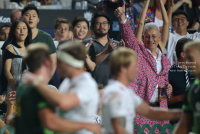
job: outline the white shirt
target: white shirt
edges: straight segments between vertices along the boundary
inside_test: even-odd
[[[170,36],[168,41],[167,50],[167,55],[166,55],[169,60],[170,60],[170,64],[173,65],[173,63],[177,62],[176,52],[175,51],[176,45],[179,39],[183,38],[186,37],[184,38],[189,38],[195,40],[200,40],[200,33],[198,32],[193,33],[195,34],[191,34],[187,33],[186,35],[182,36],[181,36],[177,33],[170,33]]]
[[[163,20],[157,19],[159,18],[155,17],[155,22],[153,23],[155,23],[159,26],[157,27],[162,27],[163,25]]]
[[[153,57],[155,58],[156,62],[157,74],[159,74],[162,70],[162,61],[161,63],[162,59],[162,53],[157,47],[156,52],[158,53],[158,57],[154,56]],[[152,103],[156,102],[157,100],[158,102],[158,83],[156,86],[156,90],[154,92],[150,101]],[[148,48],[147,50],[151,53],[151,52]]]
[[[54,41],[54,44],[57,49],[59,42],[58,41]]]
[[[105,88],[103,92],[102,101],[102,118],[103,126],[105,130],[104,134],[113,133],[114,133],[114,131],[112,127],[111,119],[114,118],[121,117],[125,117],[126,121],[126,125],[125,128],[128,133],[133,134],[133,123],[136,113],[135,114],[135,109],[142,103],[142,99],[134,93],[132,89],[127,87],[118,81],[114,80],[110,80]]]
[[[99,97],[98,92],[98,88],[96,83],[89,73],[85,72],[80,75],[76,77],[71,80],[67,78],[66,77],[59,88],[59,91],[63,93],[68,93],[72,92],[76,94],[79,99],[80,103],[80,106],[77,107],[67,111],[63,111],[59,109],[57,111],[57,115],[61,117],[66,119],[66,120],[78,122],[94,123],[94,115],[96,114],[98,106],[98,101]],[[83,129],[72,134],[91,134],[93,133],[84,129]]]

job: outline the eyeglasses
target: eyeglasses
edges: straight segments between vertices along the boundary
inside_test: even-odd
[[[69,29],[67,28],[58,27],[57,30],[62,31],[62,30],[65,31],[69,31]]]
[[[174,18],[173,20],[174,22],[178,22],[181,21],[182,22],[186,20],[186,18]]]
[[[152,36],[152,39],[155,39],[159,36],[154,35],[150,36],[151,35],[144,35],[145,40],[146,39],[150,39]]]
[[[102,24],[104,26],[108,25],[108,22],[106,21],[102,22],[95,22],[95,25],[100,26]]]

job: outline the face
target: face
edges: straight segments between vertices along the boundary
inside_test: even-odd
[[[28,30],[27,25],[23,22],[19,22],[15,30],[15,36],[17,41],[25,41],[26,38],[28,34]]]
[[[133,82],[136,78],[137,72],[138,74],[138,62],[137,58],[132,56],[131,59],[130,65],[126,68],[126,73],[127,79],[130,81],[128,82]]]
[[[30,10],[26,11],[26,13],[22,16],[24,20],[25,19],[31,29],[32,29],[36,28],[38,23],[39,23],[39,20],[37,12],[34,10]]]
[[[179,14],[181,15],[174,16],[173,19],[173,26],[178,34],[180,32],[182,31],[186,31],[187,29],[188,24],[189,24],[185,15]]]
[[[60,41],[58,42],[65,40],[67,40],[67,38],[69,30],[69,25],[65,23],[61,23],[58,27],[54,32],[56,40]]]
[[[94,25],[93,30],[96,36],[102,37],[107,35],[108,32],[110,28],[110,24],[109,26],[108,21],[105,17],[99,17],[97,18],[96,19]]]
[[[185,65],[189,66],[189,69],[193,75],[195,75],[200,76],[200,62],[199,58],[200,56],[200,52],[197,50],[193,48],[188,49],[185,53],[184,56],[184,57],[186,61],[187,64]]]
[[[17,12],[13,14],[12,17],[12,23],[16,20],[22,18],[21,12]]]
[[[143,38],[144,46],[148,49],[152,51],[155,51],[158,45],[161,38],[161,34],[160,36],[159,32],[157,28],[152,28],[154,29],[145,30],[144,33]]]
[[[59,69],[59,70],[60,77],[64,78],[67,77],[69,78],[70,77],[72,73],[71,74],[72,70],[71,72],[72,68],[71,70],[72,67],[62,61],[58,59],[57,60],[57,66]]]
[[[10,30],[10,28],[8,27],[3,27],[0,32],[0,40],[2,41],[6,41],[4,40],[8,37]]]
[[[82,22],[78,22],[74,28],[74,37],[80,39],[84,39],[86,36],[88,32],[88,26],[86,22],[84,21],[80,21]]]

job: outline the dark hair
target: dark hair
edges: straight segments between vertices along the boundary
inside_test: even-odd
[[[20,11],[22,10],[16,9],[12,11],[10,15],[11,22],[13,22],[13,14],[18,12],[22,12]]]
[[[70,27],[70,23],[66,18],[62,17],[58,17],[55,21],[54,26],[55,29],[57,29],[61,23],[64,23],[69,25],[69,29]]]
[[[5,24],[1,26],[0,29],[0,30],[4,28],[5,27],[9,27],[10,29],[10,25],[6,24]]]
[[[173,21],[173,17],[181,14],[185,16],[188,21],[188,15],[185,11],[181,10],[178,10],[172,14],[172,23]]]
[[[33,43],[35,44],[30,44],[27,48],[25,56],[23,57],[23,61],[26,63],[28,67],[30,72],[34,72],[38,70],[41,66],[43,63],[44,59],[49,59],[50,61],[50,52],[49,48],[46,44],[42,43]]]
[[[23,19],[17,19],[11,26],[8,38],[6,42],[5,41],[6,45],[6,46],[10,44],[11,44],[17,47],[21,47],[20,46],[16,44],[16,40],[15,33],[16,28],[19,23],[20,22],[24,22],[26,25],[28,30],[28,34],[25,40],[25,45],[24,43],[25,46],[29,45],[32,41],[32,32],[29,26],[25,20]]]
[[[98,84],[98,90],[100,90],[104,88],[104,85],[99,83]]]
[[[176,45],[176,54],[177,58],[180,58],[180,53],[183,52],[183,48],[186,43],[194,40],[187,38],[182,38],[180,39],[179,39]]]
[[[29,10],[35,10],[37,12],[38,18],[39,16],[39,11],[36,6],[32,4],[27,4],[29,5],[26,5],[22,11],[22,16]]]
[[[77,16],[79,17],[75,17],[72,23],[72,27],[74,28],[77,24],[77,23],[82,22],[83,22],[83,21],[87,23],[88,28],[89,30],[89,24],[88,20],[83,17]]]
[[[109,26],[111,22],[111,19],[107,13],[103,12],[96,12],[93,17],[91,23],[91,25],[93,28],[96,21],[96,18],[101,17],[105,17],[107,19]]]

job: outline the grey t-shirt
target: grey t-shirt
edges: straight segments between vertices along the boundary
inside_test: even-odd
[[[92,77],[95,79],[98,84],[103,84],[104,86],[107,85],[108,81],[111,78],[110,71],[109,63],[110,53],[108,57],[107,55],[107,57],[103,62],[96,66],[95,70],[92,72],[90,73],[92,73]],[[106,45],[104,46],[93,37],[90,39],[83,40],[83,43],[87,44],[88,43],[89,43],[91,39],[93,42],[93,43],[90,48],[89,52],[89,56],[91,56],[91,60],[96,63],[96,55],[102,52],[107,49],[109,41],[108,41]],[[119,43],[120,42],[114,40],[112,41],[118,45]],[[108,40],[110,40],[109,37]]]

